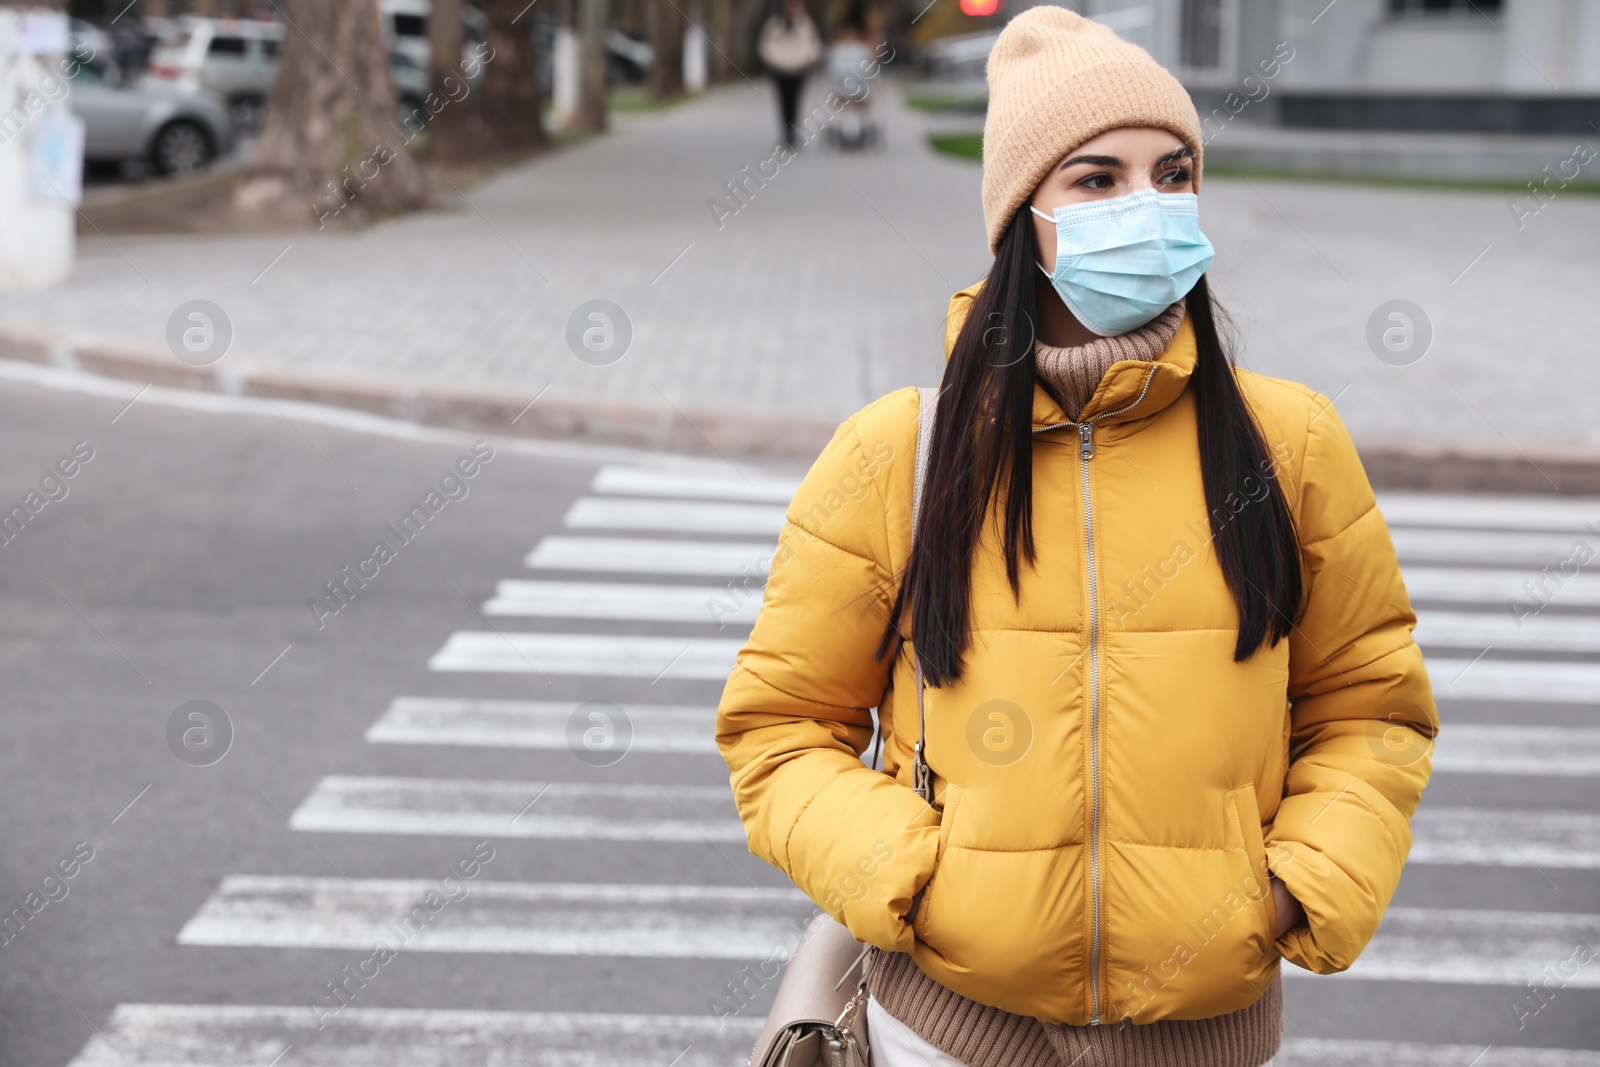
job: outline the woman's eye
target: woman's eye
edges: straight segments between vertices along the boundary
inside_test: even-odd
[[[1075,184],[1078,186],[1094,190],[1104,190],[1112,187],[1113,181],[1109,174],[1100,173],[1087,176]]]
[[[1183,184],[1189,181],[1191,177],[1191,169],[1184,167],[1177,167],[1163,173],[1158,180],[1166,184]]]

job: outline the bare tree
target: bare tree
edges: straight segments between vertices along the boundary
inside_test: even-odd
[[[320,223],[332,216],[382,214],[420,205],[427,198],[423,176],[395,123],[397,102],[376,0],[279,0],[288,28],[281,51],[281,64],[254,162],[254,178],[238,191],[240,205],[263,207],[275,200],[285,205],[301,199]]]
[[[656,99],[668,99],[679,95],[684,91],[683,72],[683,47],[687,21],[682,5],[690,0],[650,0],[647,10],[653,55],[649,79],[651,96]]]

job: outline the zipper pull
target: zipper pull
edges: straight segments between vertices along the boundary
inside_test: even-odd
[[[1088,422],[1079,422],[1078,427],[1080,442],[1080,458],[1086,460],[1092,458],[1094,454],[1092,439],[1092,425]]]

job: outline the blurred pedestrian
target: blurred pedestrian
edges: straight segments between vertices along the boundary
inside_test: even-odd
[[[985,279],[954,295],[947,311],[941,388],[897,390],[842,424],[795,493],[771,563],[763,606],[722,694],[715,731],[752,852],[777,866],[857,940],[868,943],[867,1039],[874,1067],[1067,1067],[1262,1067],[1283,1042],[1282,961],[1323,975],[1346,970],[1373,938],[1398,885],[1439,722],[1393,544],[1352,439],[1328,398],[1304,386],[1237,368],[1205,277],[1215,252],[1198,224],[1203,128],[1186,88],[1141,49],[1061,6],[1037,5],[1013,18],[988,56],[981,196],[991,263]],[[877,727],[884,769],[863,760]]]
[[[872,19],[865,4],[859,0],[851,0],[835,30],[827,51],[826,68],[830,92],[840,97],[839,109],[834,120],[827,128],[831,142],[837,146],[855,148],[878,138],[878,127],[870,120],[868,70],[875,70],[876,50],[880,41],[873,36]]]
[[[782,5],[767,18],[760,31],[757,47],[759,57],[773,73],[779,101],[782,128],[781,143],[792,150],[796,146],[800,96],[806,75],[823,57],[823,45],[820,33],[803,0],[782,0]]]

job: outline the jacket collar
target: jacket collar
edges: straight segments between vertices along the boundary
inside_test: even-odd
[[[1193,325],[1186,311],[1177,333],[1164,351],[1153,363],[1136,360],[1117,361],[1107,370],[1095,392],[1082,411],[1081,419],[1109,424],[1144,418],[1163,410],[1182,394],[1195,367],[1197,354]],[[947,311],[945,357],[948,361],[957,336],[982,282],[981,281],[953,295]],[[1058,403],[1036,381],[1033,398],[1032,423],[1036,429],[1070,422]]]

